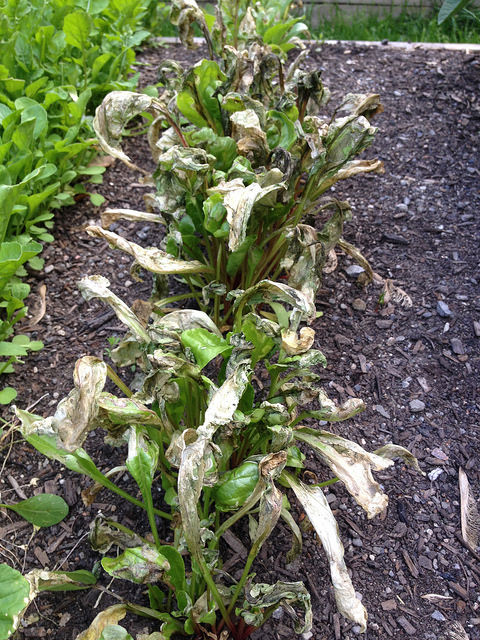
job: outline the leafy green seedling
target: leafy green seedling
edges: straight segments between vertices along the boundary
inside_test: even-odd
[[[67,503],[59,495],[43,493],[32,497],[15,504],[0,504],[0,507],[9,509],[15,512],[29,522],[38,527],[48,527],[57,524],[67,516],[69,511]]]

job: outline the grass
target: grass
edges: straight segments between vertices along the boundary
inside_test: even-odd
[[[457,43],[480,43],[480,10],[464,10],[457,16],[448,20],[441,25],[437,25],[437,12],[422,15],[410,13],[404,9],[397,17],[391,14],[379,15],[368,14],[364,12],[358,12],[354,16],[343,13],[337,8],[328,19],[324,18],[320,20],[320,24],[312,31],[317,39],[336,40],[359,40],[380,41],[384,40],[395,41]]]

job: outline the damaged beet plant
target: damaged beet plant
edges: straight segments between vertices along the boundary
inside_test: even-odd
[[[369,119],[382,108],[377,95],[347,94],[331,117],[323,113],[330,93],[322,84],[319,71],[302,71],[299,67],[303,53],[287,69],[279,56],[254,41],[240,50],[226,46],[222,59],[204,60],[185,70],[173,61],[162,65],[163,93],[157,98],[129,92],[112,92],[97,110],[94,126],[102,149],[138,170],[120,147],[123,130],[131,119],[143,114],[150,118],[149,142],[157,167],[152,176],[142,171],[156,189],[145,198],[149,213],[129,210],[106,210],[101,225],[88,228],[89,234],[106,239],[111,245],[129,253],[135,259],[134,272],[140,267],[158,274],[178,274],[190,290],[174,300],[195,298],[200,310],[211,312],[218,327],[231,323],[233,304],[227,293],[238,289],[246,290],[264,279],[284,278],[288,284],[304,293],[313,304],[323,269],[335,269],[335,245],[357,258],[358,252],[342,239],[344,221],[350,218],[348,203],[322,199],[334,183],[359,173],[383,171],[379,160],[359,160],[354,158],[372,142],[376,130]],[[141,221],[152,221],[164,226],[155,247],[142,247],[108,230],[110,224],[121,217]]]
[[[147,586],[149,603],[125,602],[102,612],[79,639],[131,638],[118,623],[129,610],[150,618],[158,630],[147,637],[156,640],[174,637],[244,639],[262,625],[280,604],[293,616],[298,633],[311,628],[310,596],[302,582],[266,584],[255,579],[252,563],[281,517],[292,532],[292,547],[287,558],[290,562],[301,551],[302,535],[282,487],[291,488],[315,529],[328,557],[338,610],[365,629],[366,612],[355,592],[344,561],[338,528],[320,484],[306,485],[299,479],[304,457],[297,445],[309,446],[332,472],[332,481],[341,481],[370,518],[384,510],[388,501],[371,472],[389,467],[396,455],[415,462],[404,448],[388,445],[373,453],[329,431],[303,425],[309,417],[325,423],[344,420],[363,410],[363,402],[354,398],[337,407],[319,386],[313,367],[326,364],[322,353],[312,348],[313,330],[298,325],[310,314],[308,298],[288,285],[264,281],[237,295],[233,303],[233,330],[224,337],[209,317],[199,310],[179,310],[162,317],[153,313],[142,322],[108,287],[108,280],[98,275],[82,279],[80,289],[87,299],[97,298],[111,305],[120,320],[129,328],[125,337],[111,353],[118,366],[137,365],[134,393],[103,362],[91,356],[78,360],[74,376],[75,388],[59,405],[54,416],[45,419],[17,409],[23,437],[39,451],[95,481],[82,495],[88,505],[104,487],[134,504],[146,515],[134,532],[119,521],[98,516],[91,525],[90,538],[93,548],[104,554],[102,569],[113,577]],[[243,519],[250,539],[242,571],[233,578],[222,554],[221,539],[236,540],[230,529]],[[120,462],[110,469],[98,466],[83,448],[90,431],[104,429],[107,444],[118,447]],[[127,397],[118,397],[103,390],[109,374]],[[128,472],[131,482],[120,485],[116,479]],[[258,314],[259,303],[272,309],[266,316]]]

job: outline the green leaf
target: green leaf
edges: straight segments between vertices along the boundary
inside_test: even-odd
[[[126,467],[139,486],[143,497],[146,502],[151,499],[151,489],[158,462],[159,452],[159,448],[156,443],[145,438],[141,427],[134,428],[132,427],[130,431],[128,454],[126,462]]]
[[[105,197],[100,194],[96,193],[90,193],[90,200],[92,204],[92,205],[97,206],[97,207],[102,205],[105,201]]]
[[[82,52],[89,47],[90,21],[87,14],[82,11],[76,11],[65,16],[63,27],[67,43],[81,50]]]
[[[122,627],[118,625],[109,625],[104,628],[103,632],[99,639],[100,640],[133,640],[132,636]]]
[[[246,316],[241,328],[241,329],[246,339],[254,345],[254,349],[252,353],[252,367],[260,360],[266,357],[272,350],[275,346],[275,341],[258,328],[251,314]]]
[[[247,461],[238,467],[225,473],[213,489],[213,497],[217,509],[221,511],[227,511],[235,509],[241,506],[252,493],[256,486],[259,478],[258,463]]]
[[[440,26],[444,21],[458,13],[459,11],[469,4],[470,0],[444,0],[444,1],[439,11],[437,22]]]
[[[0,404],[4,404],[4,405],[8,404],[13,401],[16,397],[17,396],[17,392],[14,388],[10,387],[7,387],[0,391]]]
[[[212,360],[218,355],[227,351],[231,351],[232,347],[222,338],[212,333],[205,329],[200,328],[185,330],[181,335],[181,340],[183,345],[191,349],[195,357],[198,366],[202,369]]]
[[[10,637],[15,630],[19,625],[23,612],[30,601],[30,584],[18,571],[2,563],[0,567],[0,639],[5,640]]]
[[[166,573],[168,576],[168,580],[175,590],[175,596],[177,600],[178,608],[182,612],[188,603],[188,599],[186,595],[187,588],[185,566],[182,556],[173,546],[167,545],[163,545],[158,548],[158,550],[167,560],[170,566]]]
[[[47,527],[56,524],[62,520],[67,516],[69,511],[67,503],[58,495],[44,493],[22,501],[14,505],[3,505],[17,513],[27,521],[39,527]]]

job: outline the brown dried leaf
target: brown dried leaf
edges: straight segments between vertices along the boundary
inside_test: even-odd
[[[46,293],[47,289],[45,284],[41,284],[38,288],[38,297],[34,301],[33,305],[31,305],[31,309],[32,317],[28,323],[22,327],[22,331],[29,332],[35,328],[46,313]]]
[[[462,537],[469,547],[475,550],[479,542],[480,530],[480,517],[475,499],[472,494],[471,488],[465,471],[460,466],[459,471],[460,505],[461,513],[461,525]]]

